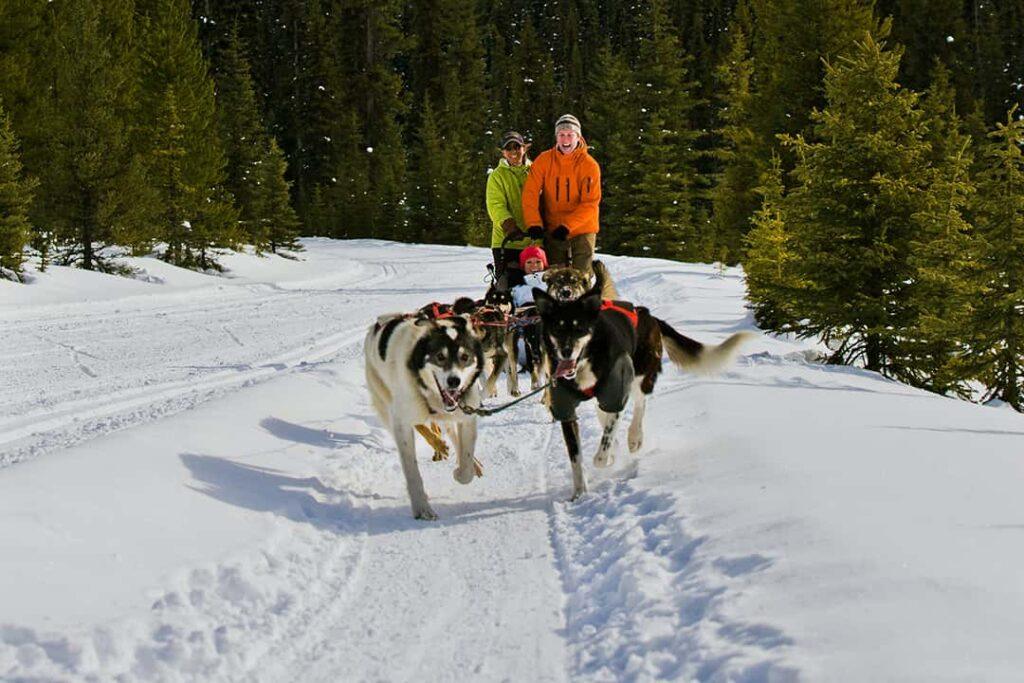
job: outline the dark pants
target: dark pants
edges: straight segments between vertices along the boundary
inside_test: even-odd
[[[507,290],[524,282],[524,272],[520,269],[519,258],[522,250],[505,248],[506,249],[492,248],[496,280],[499,284],[499,288]]]
[[[550,265],[570,265],[574,268],[585,273],[591,272],[593,258],[596,245],[597,233],[586,233],[567,240],[559,240],[546,236],[544,242],[544,246]]]
[[[599,382],[594,395],[601,410],[608,413],[617,413],[624,410],[629,397],[634,374],[631,358],[624,355],[617,360],[603,381]],[[581,402],[588,399],[573,384],[560,379],[551,389],[551,401],[550,408],[554,419],[562,422],[576,419],[576,409]]]

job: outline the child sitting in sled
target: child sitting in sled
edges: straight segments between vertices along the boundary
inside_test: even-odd
[[[515,308],[532,305],[534,301],[533,288],[536,287],[546,291],[547,286],[543,279],[544,272],[548,267],[548,260],[545,252],[541,247],[534,245],[526,248],[521,252],[519,258],[520,266],[524,273],[523,283],[512,288],[513,303]]]

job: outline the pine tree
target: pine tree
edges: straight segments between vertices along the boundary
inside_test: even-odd
[[[244,238],[260,251],[267,247],[267,237],[261,229],[259,211],[256,198],[258,169],[266,147],[266,134],[259,113],[249,67],[237,34],[233,33],[218,56],[219,71],[217,83],[218,122],[226,160],[226,177],[224,185],[235,201]]]
[[[1024,155],[1019,144],[1024,135],[1024,123],[1012,109],[1007,115],[1006,122],[997,126],[980,150],[982,168],[976,180],[977,194],[972,208],[977,234],[981,241],[979,278],[984,294],[977,299],[971,318],[970,328],[973,333],[966,342],[971,354],[963,359],[966,367],[986,388],[985,400],[999,398],[1019,411],[1024,411],[1022,387],[1024,376],[1024,240]]]
[[[299,222],[290,202],[288,182],[285,178],[287,163],[279,146],[274,138],[269,138],[258,168],[256,183],[256,213],[262,226],[259,231],[266,239],[272,253],[278,253],[279,248],[293,251],[302,249],[298,239]]]
[[[28,245],[30,237],[30,224],[28,218],[28,211],[31,204],[36,183],[24,176],[18,151],[18,143],[14,135],[9,118],[4,108],[0,104],[0,279],[21,280],[24,248]]]
[[[161,215],[155,236],[167,244],[164,259],[178,265],[189,265],[187,255],[187,231],[194,216],[190,210],[195,188],[186,181],[183,169],[187,154],[185,147],[185,133],[178,107],[178,99],[173,85],[167,85],[163,103],[153,121],[149,168],[149,178],[158,194],[161,205]]]
[[[909,297],[913,318],[907,330],[903,331],[904,380],[940,393],[969,398],[968,376],[959,360],[967,351],[965,341],[969,333],[970,313],[981,292],[978,286],[977,258],[979,243],[964,215],[974,190],[970,174],[972,159],[969,138],[962,133],[960,120],[956,113],[955,92],[949,81],[949,72],[941,62],[936,62],[932,84],[921,106],[928,129],[925,138],[930,143],[930,191],[922,195],[923,203],[914,217],[918,230],[912,241],[909,262],[914,272]]]
[[[452,200],[452,186],[445,180],[450,174],[445,165],[449,160],[443,152],[441,135],[432,103],[428,97],[424,104],[418,136],[414,143],[409,177],[410,185],[410,239],[419,242],[449,242],[457,239],[457,228],[451,225],[449,207]]]
[[[486,88],[483,43],[480,39],[475,11],[467,13],[464,4],[455,0],[435,0],[414,6],[413,24],[421,49],[411,65],[414,77],[421,78],[422,99],[418,99],[420,119],[412,124],[418,132],[409,192],[413,205],[429,206],[433,216],[410,216],[412,230],[426,240],[448,243],[484,243],[490,234],[482,199],[487,169],[493,159],[487,152],[492,143],[483,133],[487,120]],[[439,194],[426,201],[422,194],[430,186],[439,186]],[[435,120],[427,121],[428,103]]]
[[[636,105],[636,83],[624,56],[615,53],[607,43],[598,53],[591,75],[590,88],[590,108],[586,113],[587,139],[593,155],[599,160],[602,170],[601,224],[607,227],[601,234],[603,248],[612,252],[619,250],[622,234],[618,229],[635,205],[630,194],[636,171],[636,152],[641,121],[639,109]]]
[[[812,114],[813,138],[808,140],[801,136],[786,138],[799,159],[794,174],[798,184],[787,196],[782,208],[800,266],[798,276],[806,284],[791,297],[797,333],[806,336],[821,336],[833,350],[833,362],[863,362],[866,367],[895,377],[905,374],[900,336],[911,324],[914,316],[908,302],[913,273],[908,261],[909,247],[917,232],[915,216],[925,204],[931,178],[926,128],[915,93],[900,89],[896,82],[900,56],[898,51],[887,51],[871,37],[858,44],[853,54],[827,66],[825,82],[827,107]]]
[[[725,251],[729,262],[740,259],[743,249],[743,239],[750,227],[750,221],[758,207],[758,180],[764,172],[765,142],[756,135],[749,122],[752,93],[751,82],[754,66],[750,53],[748,32],[750,25],[745,5],[741,3],[736,19],[730,27],[727,53],[714,74],[718,87],[718,114],[720,125],[717,131],[718,143],[713,153],[720,166],[711,193],[713,207],[712,230],[716,247]]]
[[[749,301],[756,320],[761,327],[778,332],[790,331],[798,319],[792,312],[792,301],[795,295],[807,286],[800,278],[793,237],[788,231],[783,211],[784,191],[780,158],[775,156],[771,166],[762,176],[762,184],[757,189],[762,203],[752,217],[752,227],[745,237],[746,251],[744,266]]]
[[[154,172],[160,179],[157,186],[164,216],[163,228],[156,237],[168,245],[165,258],[179,266],[197,265],[197,255],[217,246],[232,244],[231,223],[222,219],[231,207],[211,207],[211,203],[223,200],[222,186],[225,180],[225,159],[217,125],[214,86],[201,51],[195,26],[185,0],[145,0],[138,5],[143,17],[142,110],[149,124],[143,127],[143,147],[153,142],[150,152]],[[204,225],[201,215],[213,219],[213,224]]]
[[[709,255],[701,240],[701,226],[697,225],[696,203],[705,181],[697,172],[697,132],[690,126],[697,103],[692,93],[696,84],[687,79],[686,65],[690,61],[683,53],[674,28],[669,21],[664,0],[652,0],[640,23],[645,39],[641,45],[635,71],[635,98],[628,104],[638,109],[640,121],[639,145],[634,154],[638,157],[629,187],[632,203],[616,228],[621,232],[618,251],[635,254],[654,253],[670,258],[703,260]]]
[[[109,270],[114,267],[99,249],[112,244],[133,245],[145,240],[159,205],[146,179],[143,160],[136,147],[135,130],[139,124],[138,99],[139,71],[132,0],[64,0],[49,4],[48,13],[46,64],[39,67],[40,87],[46,94],[39,121],[24,144],[36,147],[30,171],[40,179],[40,200],[34,204],[34,223],[50,227],[62,248],[61,262],[78,264],[87,269]]]
[[[528,139],[544,145],[551,139],[553,124],[557,117],[555,106],[558,95],[555,84],[555,67],[550,54],[542,45],[531,20],[527,17],[524,21],[512,54],[509,75],[509,117],[500,128],[518,130]]]

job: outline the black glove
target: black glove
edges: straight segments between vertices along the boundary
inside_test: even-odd
[[[541,226],[530,226],[527,231],[530,238],[535,239],[542,239],[544,235],[544,228]]]
[[[569,229],[565,226],[559,225],[551,234],[552,238],[559,240],[564,240],[568,237],[569,233]]]

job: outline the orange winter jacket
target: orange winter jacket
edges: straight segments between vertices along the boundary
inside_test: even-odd
[[[564,224],[569,230],[569,237],[599,232],[599,203],[601,198],[600,169],[598,163],[588,154],[586,142],[581,139],[580,144],[571,154],[563,155],[555,147],[543,152],[533,161],[522,191],[522,201],[524,222],[526,226],[543,226],[548,232]]]

